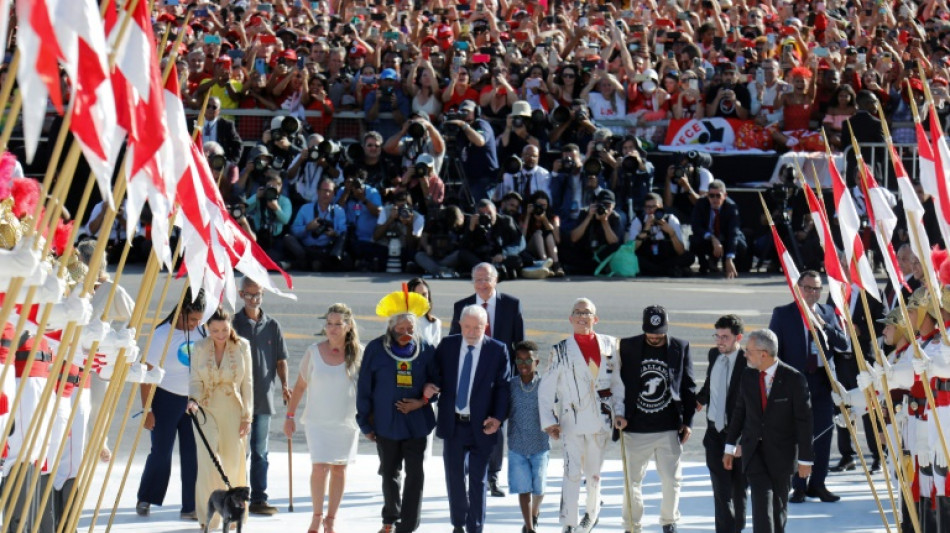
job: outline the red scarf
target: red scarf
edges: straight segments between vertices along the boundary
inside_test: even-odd
[[[600,366],[601,358],[599,343],[597,341],[596,334],[592,333],[588,335],[583,335],[575,334],[574,338],[577,343],[582,354],[588,366],[593,362],[598,368]]]

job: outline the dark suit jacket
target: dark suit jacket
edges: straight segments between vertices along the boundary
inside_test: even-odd
[[[243,150],[242,140],[237,132],[236,125],[231,121],[220,117],[217,119],[216,130],[217,142],[222,146],[225,152],[225,157],[230,161],[236,164],[240,161]]]
[[[696,387],[693,375],[693,369],[689,349],[689,343],[682,339],[667,336],[667,363],[669,367],[672,398],[677,407],[681,425],[691,426],[695,412],[696,394]],[[645,336],[641,335],[620,339],[619,350],[621,365],[621,374],[625,388],[625,411],[628,421],[637,414],[636,400],[640,395],[640,369]]]
[[[725,254],[735,254],[737,243],[741,238],[744,242],[744,236],[740,230],[740,217],[738,208],[735,202],[727,197],[723,203],[719,215],[720,235],[716,235],[723,247]],[[704,197],[699,199],[693,208],[692,231],[694,238],[701,239],[709,231],[712,209],[709,199]]]
[[[879,147],[873,148],[866,145],[873,143],[883,144],[885,142],[881,123],[878,117],[866,111],[860,110],[843,123],[842,138],[844,146],[850,146],[850,133],[849,126],[853,129],[855,138],[861,146],[862,158],[879,180],[886,174],[892,175],[892,165],[888,163],[884,157],[886,150]],[[857,183],[857,161],[853,151],[849,150],[846,157],[847,165],[847,182],[853,185]],[[871,168],[873,162],[875,168]]]
[[[738,397],[739,386],[743,372],[747,367],[747,362],[744,354],[744,350],[740,349],[733,366],[726,398],[726,406],[725,411],[727,424],[733,411]],[[715,363],[722,354],[717,348],[711,348],[708,354],[708,364],[706,374],[706,379],[697,397],[697,402],[708,408],[710,400],[710,379],[712,370]]]
[[[748,466],[754,453],[760,452],[771,473],[790,475],[795,471],[796,459],[809,462],[815,461],[812,443],[812,414],[808,387],[804,376],[789,365],[779,360],[764,413],[761,404],[759,372],[748,367],[741,376],[740,395],[728,427],[726,443],[742,445],[743,465]]]
[[[804,323],[797,305],[793,302],[786,305],[774,308],[769,327],[778,337],[778,356],[785,362],[800,372],[805,372],[808,350],[807,340]],[[825,323],[824,331],[827,339],[817,339],[821,343],[827,357],[832,358],[835,352],[846,353],[851,351],[850,341],[847,335],[839,325],[832,306],[817,303],[817,313]]]
[[[475,254],[480,260],[489,261],[491,257],[503,253],[504,249],[518,246],[523,237],[517,224],[512,217],[502,214],[498,214],[494,223],[487,235],[482,229],[471,230],[467,223],[461,239],[461,245]]]
[[[490,324],[492,338],[499,341],[511,352],[515,344],[525,339],[525,331],[520,300],[507,294],[501,293],[496,291],[496,304],[494,321]],[[449,335],[457,335],[461,333],[459,319],[462,309],[467,306],[476,304],[476,294],[458,301],[454,304],[453,317],[451,323]]]
[[[495,339],[484,337],[470,395],[471,423],[473,427],[476,441],[479,446],[493,446],[502,429],[491,435],[487,435],[478,430],[489,416],[503,422],[507,418],[509,407],[509,372],[508,349]],[[440,388],[439,400],[440,406],[436,425],[437,435],[444,439],[453,437],[455,433],[455,408],[462,341],[462,335],[450,335],[441,341],[435,354],[439,380],[437,384]]]

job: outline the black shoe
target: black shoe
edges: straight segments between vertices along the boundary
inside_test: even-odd
[[[789,503],[794,503],[796,504],[805,502],[805,497],[806,495],[804,490],[798,489],[794,489],[789,499]]]
[[[806,491],[805,495],[809,497],[818,498],[823,502],[828,503],[833,503],[839,501],[841,497],[831,493],[824,485],[819,487],[811,487]]]
[[[838,464],[830,469],[831,472],[836,472],[851,471],[856,469],[856,463],[853,456],[846,456],[842,457]]]
[[[145,517],[149,516],[150,512],[150,503],[146,502],[137,502],[136,509],[136,513],[140,516]]]
[[[662,532],[665,533],[676,533],[677,531],[675,524],[670,524],[662,526]]]
[[[490,495],[493,497],[504,497],[506,496],[505,492],[500,489],[495,481],[490,481],[489,483]]]
[[[460,526],[453,528],[453,533],[465,533],[465,531],[464,527]]]
[[[875,473],[880,471],[881,469],[881,462],[879,458],[875,457],[873,461],[870,469],[871,473]]]

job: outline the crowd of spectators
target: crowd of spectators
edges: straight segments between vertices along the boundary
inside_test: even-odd
[[[223,173],[222,195],[270,254],[294,270],[406,271],[452,277],[485,260],[496,265],[503,277],[593,274],[599,260],[633,242],[643,276],[723,270],[730,277],[767,256],[747,233],[759,216],[739,211],[704,153],[683,153],[666,168],[655,169],[650,151],[658,120],[713,116],[746,119],[736,135],[737,148],[823,151],[825,139],[836,151],[851,143],[846,122],[859,111],[859,96],[883,107],[896,141],[914,140],[908,85],[921,105],[924,71],[942,124],[948,115],[950,9],[945,1],[664,0],[635,3],[501,0],[415,0],[289,1],[224,0],[189,4],[183,0],[155,4],[156,38],[169,42],[185,31],[178,62],[186,106],[198,111],[205,104],[204,147],[214,170]],[[248,108],[285,113],[273,119],[239,114]]]

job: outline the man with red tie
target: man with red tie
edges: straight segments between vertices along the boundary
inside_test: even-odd
[[[502,343],[512,354],[514,345],[525,339],[524,323],[521,304],[519,299],[497,291],[498,271],[491,263],[480,263],[473,268],[472,273],[475,294],[454,303],[454,310],[449,335],[461,334],[460,319],[462,310],[469,305],[480,305],[486,312],[489,320],[484,334]],[[501,431],[490,460],[489,469],[489,488],[492,497],[504,497],[505,493],[498,487],[498,473],[502,468],[504,453],[504,431]]]
[[[717,179],[710,183],[707,195],[696,202],[692,215],[692,232],[689,249],[696,255],[699,262],[700,273],[715,272],[718,268],[719,260],[723,261],[723,270],[727,278],[736,278],[738,270],[747,271],[749,261],[745,237],[741,230],[740,216],[737,204],[727,196],[725,183]]]
[[[805,377],[791,366],[778,359],[778,338],[771,330],[761,329],[749,333],[745,353],[748,365],[741,378],[740,395],[728,426],[722,466],[727,470],[733,469],[735,458],[741,454],[744,471],[748,478],[751,491],[753,528],[756,533],[783,533],[786,521],[790,479],[797,469],[798,478],[808,478],[815,457],[812,442],[812,416],[809,390]]]

